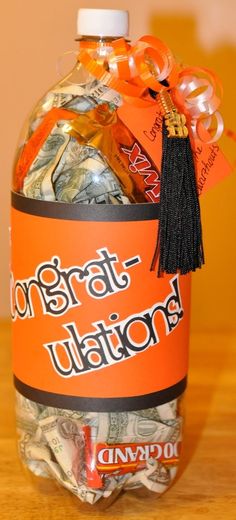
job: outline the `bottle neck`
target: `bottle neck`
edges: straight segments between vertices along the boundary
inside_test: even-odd
[[[79,42],[80,49],[84,49],[89,50],[95,50],[99,56],[100,53],[102,55],[106,54],[105,50],[107,47],[107,51],[110,52],[111,48],[112,47],[108,45],[113,41],[118,39],[120,37],[114,36],[108,36],[110,37],[102,36],[91,36],[81,35],[75,40]],[[127,43],[128,45],[129,41],[126,37],[125,37],[124,39]]]
[[[110,37],[102,36],[90,36],[82,35],[77,38],[76,37],[76,41],[83,42],[95,42],[103,44],[104,43],[113,41],[119,38],[116,36],[108,36]]]

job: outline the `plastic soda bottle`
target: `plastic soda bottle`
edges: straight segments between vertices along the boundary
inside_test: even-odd
[[[125,101],[120,91],[108,86],[85,65],[86,59],[103,66],[118,79],[117,63],[108,65],[107,56],[114,50],[113,43],[121,38],[128,44],[128,11],[112,10],[80,9],[78,14],[79,56],[75,67],[40,99],[24,126],[15,161],[12,197],[12,275],[11,282],[13,329],[14,373],[16,392],[18,441],[20,456],[25,467],[38,478],[53,479],[84,503],[93,505],[108,504],[122,491],[160,495],[170,487],[177,472],[182,444],[183,396],[186,385],[190,280],[188,275],[173,274],[159,277],[149,268],[155,246],[158,211],[160,173],[155,162],[125,123],[122,114]]]

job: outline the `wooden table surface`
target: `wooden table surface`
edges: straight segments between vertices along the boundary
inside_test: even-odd
[[[160,498],[152,500],[136,498],[127,493],[122,496],[106,511],[98,512],[94,509],[87,512],[82,511],[79,502],[66,491],[61,492],[54,486],[47,493],[35,488],[25,476],[18,461],[15,438],[14,401],[10,363],[10,328],[8,322],[3,322],[0,329],[1,344],[0,355],[0,393],[1,397],[0,448],[1,455],[0,474],[0,520],[71,520],[88,518],[114,520],[124,519],[151,520],[157,519],[166,520],[236,520],[236,377],[235,373],[236,363],[236,335],[204,334],[191,336],[189,383],[186,398],[186,415],[185,438],[181,468],[177,480],[169,491]]]

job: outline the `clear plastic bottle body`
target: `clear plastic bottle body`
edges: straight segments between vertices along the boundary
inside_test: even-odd
[[[104,507],[109,504],[124,490],[141,496],[160,495],[168,489],[174,480],[178,466],[182,440],[183,406],[183,395],[153,408],[119,412],[88,412],[51,407],[30,400],[17,392],[17,422],[20,456],[25,466],[34,476],[57,481],[84,503]],[[122,129],[117,121],[117,108],[122,102],[120,95],[103,86],[78,63],[71,73],[46,93],[36,106],[24,128],[16,157],[12,190],[32,199],[82,204],[129,204],[149,202],[141,183],[137,183],[130,177],[125,162],[122,166],[114,159],[110,131],[112,124],[117,125],[117,136],[122,135]],[[106,473],[105,469],[93,473],[86,457],[86,427],[91,427],[93,432],[92,442],[106,445],[106,452],[100,453],[100,466],[108,461],[114,469]],[[107,140],[98,138],[101,128],[106,131]],[[100,50],[104,51],[104,42],[100,41]],[[90,463],[94,467],[97,463],[93,457]],[[60,447],[54,446],[59,437]],[[45,425],[51,423],[50,428],[45,429]],[[86,478],[90,471],[90,481]],[[79,124],[75,121],[79,115]]]

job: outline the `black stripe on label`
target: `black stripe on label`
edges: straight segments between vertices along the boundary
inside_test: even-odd
[[[159,219],[159,204],[155,203],[129,204],[125,205],[99,204],[88,204],[67,203],[55,201],[45,201],[28,198],[12,191],[12,206],[16,209],[22,212],[33,215],[50,218],[67,220],[96,221],[104,222],[109,221],[132,221],[155,220]]]
[[[132,411],[150,408],[166,403],[180,396],[185,390],[187,383],[187,376],[174,385],[166,389],[156,392],[144,395],[124,398],[98,398],[69,396],[52,393],[33,388],[20,381],[15,375],[14,377],[14,383],[17,390],[25,397],[43,405],[65,409],[96,412],[113,412]]]

